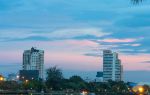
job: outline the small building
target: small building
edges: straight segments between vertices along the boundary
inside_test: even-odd
[[[103,80],[103,72],[99,72],[101,71],[97,72],[96,78],[96,82],[102,82]]]
[[[21,81],[28,80],[39,80],[39,70],[20,70],[19,73],[19,78]]]
[[[12,73],[13,74],[9,74],[7,78],[7,81],[17,81],[18,79],[16,74]]]
[[[96,78],[97,77],[98,78],[103,77],[103,72],[97,72]]]

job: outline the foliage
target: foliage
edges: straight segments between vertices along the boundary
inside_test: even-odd
[[[79,76],[72,76],[71,78],[70,76],[69,82],[69,86],[71,89],[78,90],[78,91],[84,89],[88,89],[87,83]]]
[[[99,95],[99,93],[103,93],[105,94],[109,92],[114,93],[114,95],[129,95],[126,93],[129,93],[128,87],[128,83],[126,83],[122,81],[114,81],[110,80],[107,82],[87,82],[81,78],[82,77],[76,75],[71,77],[68,79],[66,79],[64,78],[61,70],[55,66],[56,67],[51,67],[47,69],[47,74],[46,81],[38,80],[32,80],[24,81],[20,83],[19,83],[12,81],[1,81],[0,84],[0,89],[5,90],[27,90],[42,91],[42,89],[48,91],[54,90],[55,91],[61,90],[65,91],[72,90],[70,91],[80,92],[82,90],[88,90],[88,91],[97,93]],[[144,88],[148,91],[150,91],[150,90],[149,86],[145,85],[144,84]],[[125,94],[123,93],[124,91],[125,93]]]
[[[31,80],[27,82],[25,80],[22,84],[23,89],[28,90],[30,90],[41,91],[41,90],[46,88],[43,82],[44,81],[38,80]]]
[[[18,90],[19,89],[21,85],[14,81],[1,81],[0,84],[0,89],[5,90]]]
[[[128,92],[128,89],[127,84],[122,81],[118,81],[117,83],[117,81],[113,81],[109,80],[108,82],[91,82],[89,83],[89,87],[90,91],[91,91],[99,93],[102,92],[100,93],[105,92],[103,93],[108,92],[117,93]]]
[[[61,70],[55,66],[56,67],[52,67],[48,69],[47,70],[47,76],[46,81],[46,85],[48,89],[60,90],[61,88],[62,83],[63,79],[63,76]]]

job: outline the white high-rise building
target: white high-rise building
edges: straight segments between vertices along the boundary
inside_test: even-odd
[[[23,70],[38,70],[39,72],[39,78],[44,79],[44,51],[43,50],[39,50],[35,48],[32,47],[31,50],[25,50],[23,54]]]
[[[121,61],[118,57],[118,53],[114,52],[113,52],[110,50],[104,50],[103,53],[103,81],[113,80],[114,81],[122,81],[123,71],[123,66],[121,65]]]

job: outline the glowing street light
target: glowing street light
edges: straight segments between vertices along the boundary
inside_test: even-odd
[[[4,81],[4,78],[2,77],[0,77],[0,81]]]
[[[141,95],[145,93],[145,91],[144,87],[139,85],[140,86],[136,86],[132,88],[133,92],[137,93],[138,95],[142,94]]]
[[[25,80],[26,83],[30,82],[28,81],[30,80]]]
[[[144,88],[143,87],[139,87],[138,89],[140,93],[143,93],[144,92]]]
[[[16,79],[19,79],[19,75],[15,76],[18,78]]]
[[[82,91],[81,95],[88,95],[88,92],[86,91]]]
[[[21,78],[24,79],[24,76]]]
[[[4,81],[4,78],[1,74],[0,77],[0,81]]]

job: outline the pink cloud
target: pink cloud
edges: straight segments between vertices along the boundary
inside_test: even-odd
[[[138,47],[136,46],[141,46],[141,44],[131,44],[131,46]]]
[[[100,68],[99,64],[99,58],[88,56],[84,56],[84,53],[89,51],[91,48],[92,47],[98,47],[98,44],[91,41],[85,40],[80,41],[76,40],[63,40],[59,41],[53,41],[41,42],[37,41],[33,42],[13,42],[8,45],[6,51],[4,47],[3,50],[0,50],[0,63],[10,64],[11,63],[20,63],[21,66],[22,64],[22,57],[23,51],[29,49],[33,46],[37,47],[39,49],[43,49],[45,52],[45,65],[48,66],[57,65],[63,68],[64,69],[84,70],[96,70]],[[7,49],[10,48],[11,46],[11,50],[9,50]],[[17,46],[19,47],[16,47]]]
[[[86,40],[79,41],[77,40],[69,40],[68,43],[76,45],[85,46],[93,46],[98,45],[98,44],[92,41]]]
[[[131,42],[135,42],[137,40],[135,39],[128,38],[126,39],[108,39],[100,40],[100,41],[113,43],[118,43],[123,42],[121,43]]]
[[[123,65],[125,70],[150,70],[149,65],[150,67],[150,64],[148,64],[142,63],[145,61],[150,59],[150,55],[148,54],[133,55],[128,55],[120,54],[120,59],[121,57],[122,63]]]
[[[47,64],[45,65],[50,66],[50,65],[52,66],[56,65],[62,68],[63,69],[79,70],[86,71],[91,71],[95,70],[96,71],[101,69],[102,68],[102,64],[101,63],[102,59],[97,57],[87,56],[83,56],[85,55],[71,53],[65,52],[47,52],[45,55],[46,62]]]
[[[9,64],[14,63],[22,63],[22,52],[20,51],[13,51],[10,50],[6,51],[1,51],[0,55],[0,59],[1,59],[0,61],[2,64],[11,63]]]
[[[36,46],[37,48],[45,50],[45,63],[46,67],[48,66],[52,66],[57,65],[61,67],[63,69],[86,70],[93,70],[97,71],[102,70],[102,58],[100,57],[85,56],[84,54],[90,52],[92,48],[98,48],[99,46],[98,44],[91,41],[85,40],[80,41],[76,40],[61,40],[63,41],[39,42],[17,42],[8,44],[5,51],[5,48],[4,48],[0,50],[0,62],[1,64],[16,63],[20,63],[21,66],[22,62],[22,54],[25,49],[29,49],[33,46]],[[141,62],[145,61],[148,61],[150,57],[150,55],[147,54],[133,55],[120,54],[120,57],[124,66],[124,70],[149,70],[149,68],[150,64],[145,64]],[[5,47],[5,44],[2,45]],[[8,49],[12,48],[11,49],[11,50]],[[102,51],[97,51],[100,52]],[[17,46],[19,47],[16,47]]]

